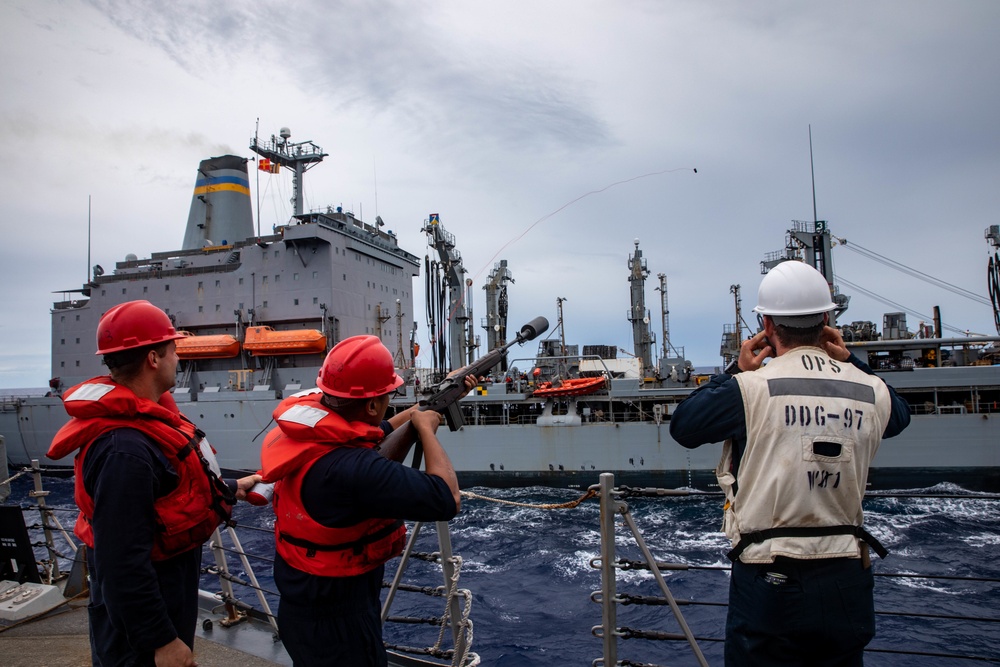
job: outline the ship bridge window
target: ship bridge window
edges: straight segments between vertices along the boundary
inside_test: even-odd
[[[216,280],[215,283],[215,285],[217,288],[220,287],[221,283],[220,280]]]
[[[101,295],[104,296],[106,296],[106,290],[102,289],[101,291]]]
[[[170,286],[169,284],[165,284],[165,291],[169,291],[170,290]]]
[[[314,304],[318,304],[318,297],[313,297],[312,303]]]
[[[280,280],[280,275],[275,275],[275,282],[279,282]]]
[[[263,308],[267,308],[268,306],[268,301],[264,300],[266,301],[263,301],[262,306]]]
[[[60,362],[60,367],[63,368],[65,367],[65,362],[63,361]]]
[[[267,283],[268,281],[268,277],[267,275],[263,275],[262,278],[262,283]]]
[[[276,250],[274,252],[274,257],[278,258],[277,257],[279,256],[279,252],[280,251]]]
[[[60,343],[61,345],[65,345],[65,339],[61,339]]]
[[[299,305],[299,299],[297,298],[296,297],[293,301],[293,305]]]
[[[125,295],[127,293],[126,288],[122,288],[122,294]]]
[[[202,289],[203,287],[203,281],[198,281],[197,289]]]
[[[244,280],[241,276],[238,280],[238,284],[243,286]]]
[[[198,307],[198,311],[199,313],[203,312],[203,306],[199,305]]]
[[[75,365],[77,367],[81,366],[80,365],[80,361],[78,360],[76,360]]]
[[[299,274],[297,273],[293,273],[293,281],[298,281],[299,279]]]
[[[313,271],[312,274],[312,278],[315,279],[318,277],[318,273],[317,271]]]
[[[80,316],[78,314],[75,316],[75,320],[78,321],[80,320]]]
[[[76,344],[79,344],[80,343],[80,339],[78,336],[75,340]]]
[[[220,312],[221,308],[221,306],[220,304],[216,304],[215,309],[216,312]]]
[[[143,293],[148,293],[148,286],[143,286]]]

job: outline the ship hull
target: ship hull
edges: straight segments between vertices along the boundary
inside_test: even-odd
[[[439,431],[440,438],[449,453],[463,487],[478,486],[502,487],[540,485],[585,488],[597,482],[601,472],[612,472],[622,485],[716,489],[714,470],[721,453],[721,444],[711,444],[689,451],[669,436],[669,422],[650,422],[588,422],[548,426],[533,424],[484,425],[468,424],[457,432]],[[973,490],[1000,491],[1000,414],[962,414],[914,415],[908,428],[900,436],[883,441],[872,466],[868,481],[872,489],[913,488],[949,482]],[[272,427],[271,415],[278,402],[273,396],[255,396],[252,391],[239,398],[216,395],[216,399],[178,404],[207,434],[217,451],[220,465],[228,471],[256,471],[259,467],[260,444],[264,433]],[[57,429],[68,420],[59,399],[46,397],[8,401],[0,413],[0,433],[5,437],[11,466],[22,466],[37,458],[45,467],[71,468],[72,460],[49,461],[44,455]]]

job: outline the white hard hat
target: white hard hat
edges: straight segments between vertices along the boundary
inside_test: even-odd
[[[758,305],[752,310],[762,315],[772,316],[776,324],[804,328],[817,325],[823,321],[823,314],[837,308],[831,298],[830,287],[823,275],[816,269],[800,261],[786,261],[779,264],[766,274],[758,288]]]

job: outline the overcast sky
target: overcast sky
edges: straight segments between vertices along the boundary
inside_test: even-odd
[[[247,156],[258,118],[262,138],[290,126],[293,141],[314,140],[331,156],[306,176],[306,207],[341,205],[370,220],[378,213],[408,251],[423,258],[428,251],[421,227],[429,213],[439,213],[475,282],[474,322],[485,316],[483,284],[495,262],[505,258],[516,281],[509,289],[511,329],[541,313],[555,322],[557,297],[563,297],[567,343],[631,346],[627,260],[637,238],[651,273],[645,292],[657,339],[661,339],[657,273],[667,274],[670,339],[697,365],[718,365],[722,326],[735,316],[730,284],[742,285],[744,312],[755,306],[763,255],[782,248],[791,220],[813,220],[808,138],[812,125],[817,214],[847,246],[833,250],[836,276],[905,308],[911,330],[938,305],[947,327],[995,335],[986,286],[987,262],[993,251],[982,234],[1000,215],[1000,1],[934,2],[907,0],[848,2],[660,0],[449,2],[7,0],[0,5],[0,129],[5,150],[0,187],[0,387],[43,387],[50,376],[50,304],[87,279],[87,206],[92,196],[91,263],[110,269],[130,251],[141,257],[181,247],[198,161],[225,153]],[[261,221],[266,230],[290,216],[290,181],[284,175],[261,187]],[[850,250],[852,243],[976,294],[979,302],[916,280]],[[840,282],[852,305],[841,321],[872,320],[881,328],[883,312],[899,310]],[[422,301],[416,305],[421,343],[427,343]]]

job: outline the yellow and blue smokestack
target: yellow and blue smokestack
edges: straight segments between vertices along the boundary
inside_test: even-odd
[[[197,249],[209,246],[230,244],[253,237],[254,233],[248,174],[245,158],[230,155],[201,160],[198,171],[183,244],[183,250]]]

